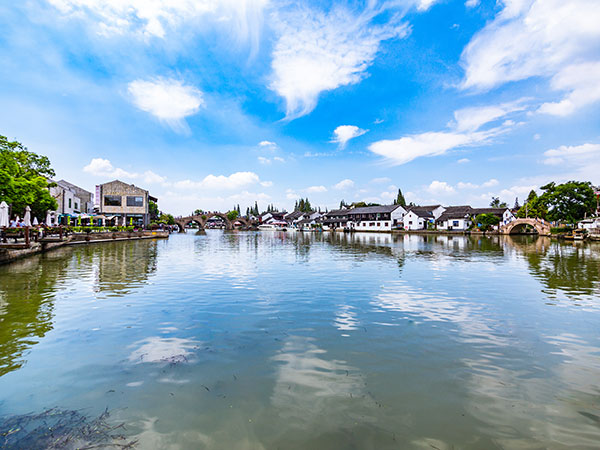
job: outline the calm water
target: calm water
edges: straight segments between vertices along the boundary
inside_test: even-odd
[[[176,235],[167,240],[70,247],[0,268],[0,416],[40,412],[50,407],[80,410],[92,417],[109,408],[112,420],[126,423],[125,435],[138,439],[138,448],[285,449],[391,448],[476,449],[600,448],[600,245],[565,245],[543,239],[394,236],[379,234],[329,235],[209,231],[202,235]]]

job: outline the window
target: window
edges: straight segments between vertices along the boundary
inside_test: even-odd
[[[385,222],[384,226],[387,227],[389,226],[389,222]]]
[[[458,227],[459,226],[459,222],[460,221],[457,220],[453,221],[453,225],[454,227]]]
[[[371,227],[375,226],[375,224],[376,223],[372,222],[370,224]]]
[[[409,220],[409,225],[412,225],[413,224],[412,219],[410,222]]]
[[[72,200],[70,197],[68,200],[68,207],[71,208],[72,206]]]
[[[78,203],[75,202],[75,207],[74,208],[75,210],[79,210],[79,206]]]
[[[121,196],[108,195],[104,195],[104,205],[107,206],[121,206],[122,204],[122,200]]]
[[[141,196],[128,196],[127,199],[127,206],[134,207],[143,207],[144,205],[144,198]]]

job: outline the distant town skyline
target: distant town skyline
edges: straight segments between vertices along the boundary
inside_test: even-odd
[[[0,6],[0,55],[1,134],[20,141],[32,151],[49,156],[58,176],[94,193],[96,185],[117,179],[149,190],[163,211],[186,215],[195,209],[228,210],[239,204],[243,211],[257,201],[262,210],[269,204],[291,211],[297,199],[308,197],[314,207],[336,208],[341,200],[392,204],[400,187],[408,203],[485,206],[496,196],[512,206],[517,196],[522,204],[530,191],[550,181],[581,180],[600,185],[600,11],[595,1],[507,0],[497,2],[426,0],[304,2],[295,4],[260,0],[103,0],[33,0]]]

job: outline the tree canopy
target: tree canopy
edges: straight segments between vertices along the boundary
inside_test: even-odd
[[[4,136],[0,135],[0,200],[12,206],[12,213],[23,216],[26,206],[30,206],[34,217],[44,218],[47,210],[57,210],[57,203],[48,190],[51,183],[49,179],[56,174],[51,167],[50,160],[45,156],[39,155],[29,151],[20,142],[10,141]]]
[[[406,202],[401,190],[402,189],[398,189],[398,192],[397,197],[394,202],[394,204],[399,205],[403,207],[406,207]]]
[[[534,190],[531,191],[525,203],[520,209],[518,213],[518,217],[537,217],[555,221],[560,221],[568,223],[574,223],[585,217],[586,214],[592,214],[595,208],[596,203],[594,189],[590,182],[569,181],[565,183],[559,184],[552,182],[545,185],[540,188],[543,192],[539,197]]]
[[[508,206],[506,202],[502,202],[499,197],[492,197],[492,199],[490,203],[490,207],[495,208],[507,208],[507,206]]]
[[[481,231],[486,231],[490,230],[493,226],[498,225],[500,221],[500,218],[493,214],[478,214],[475,219],[478,226]]]
[[[297,211],[308,213],[313,211],[311,204],[308,198],[304,199],[301,198],[300,200],[296,201],[295,208],[294,210]]]

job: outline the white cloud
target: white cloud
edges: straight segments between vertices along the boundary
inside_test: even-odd
[[[455,129],[461,132],[477,130],[483,126],[504,117],[508,114],[526,109],[524,105],[526,99],[521,99],[517,101],[498,105],[470,107],[461,109],[454,112],[455,123],[453,124]],[[505,122],[506,125],[511,125],[515,122]]]
[[[273,186],[273,182],[271,181],[263,181],[259,183],[261,184],[260,185],[264,187],[271,187]]]
[[[589,63],[575,64],[566,67],[551,79],[551,86],[554,90],[561,91],[569,91],[568,95],[559,102],[548,102],[541,105],[539,112],[552,115],[561,116],[566,116],[587,105],[596,102],[600,100],[600,62],[587,62]]]
[[[310,113],[315,107],[320,93],[360,82],[366,75],[367,68],[371,65],[376,56],[382,41],[406,35],[408,31],[407,25],[395,23],[371,23],[378,13],[367,9],[358,15],[342,7],[334,7],[329,13],[300,7],[289,13],[278,13],[273,15],[273,23],[279,36],[273,49],[271,89],[286,100],[286,119],[293,119]]]
[[[434,132],[428,132],[404,137],[394,140],[383,140],[374,142],[368,147],[370,151],[384,157],[393,164],[398,165],[407,163],[419,157],[441,155],[452,149],[489,143],[492,138],[508,131],[514,126],[515,122],[507,121],[492,128],[481,129],[484,125],[488,125],[510,114],[524,109],[523,103],[526,99],[522,99],[515,102],[493,106],[473,107],[458,110],[454,112],[455,121],[449,123],[450,131]]]
[[[260,178],[256,173],[250,172],[237,172],[227,176],[221,175],[217,176],[210,174],[200,181],[185,180],[174,183],[174,187],[181,189],[196,189],[219,190],[230,190],[239,189],[251,185],[260,183]]]
[[[457,188],[460,189],[477,189],[479,186],[470,182],[460,182],[458,183],[457,184]]]
[[[339,190],[346,190],[351,188],[355,186],[353,180],[349,179],[345,179],[341,181],[334,185],[334,189]]]
[[[281,157],[277,156],[275,156],[274,158],[273,156],[273,161],[282,162],[282,163],[285,162],[285,159]]]
[[[259,163],[267,165],[272,163],[270,159],[265,157],[259,156],[258,159]]]
[[[196,31],[208,28],[205,23],[199,26],[198,20],[205,19],[224,29],[227,36],[239,44],[248,42],[253,53],[257,51],[262,23],[263,11],[269,0],[102,0],[46,0],[52,5],[65,17],[90,23],[94,31],[101,36],[132,35],[144,38],[165,38],[170,31],[175,32],[185,24]]]
[[[497,179],[491,179],[486,182],[484,182],[481,186],[485,188],[496,186],[500,183],[499,182]]]
[[[259,147],[260,147],[267,150],[276,150],[278,147],[278,145],[274,142],[266,140],[264,140],[258,143]]]
[[[469,162],[471,161],[467,158],[462,158],[458,160],[457,163],[462,164],[464,164]]]
[[[339,144],[340,148],[344,148],[348,141],[364,134],[369,130],[363,130],[356,126],[352,125],[341,125],[336,128],[333,133],[334,135],[332,141]]]
[[[320,185],[318,186],[311,186],[305,189],[306,192],[311,193],[320,193],[327,192],[327,188],[324,186]]]
[[[548,165],[567,166],[580,166],[592,163],[596,165],[600,164],[600,144],[587,143],[576,146],[566,146],[564,145],[554,149],[547,150],[544,154],[545,158],[544,163]]]
[[[167,179],[163,176],[161,176],[157,174],[150,170],[149,170],[145,172],[144,172],[143,176],[146,183],[154,183],[165,184]]]
[[[176,131],[183,131],[188,130],[184,120],[185,117],[195,114],[204,104],[201,91],[192,86],[186,86],[181,81],[173,79],[168,79],[158,78],[152,81],[136,80],[128,84],[128,91],[135,106],[141,110],[148,112],[167,124]]]
[[[435,195],[438,194],[451,194],[455,192],[455,189],[447,183],[441,181],[435,180],[431,182],[431,183],[427,188],[427,190],[431,193]]]
[[[504,0],[504,7],[497,17],[474,36],[463,52],[461,60],[465,70],[465,77],[462,84],[462,88],[489,89],[511,81],[517,81],[539,76],[553,78],[551,85],[553,89],[571,93],[559,103],[548,103],[542,107],[541,112],[559,115],[566,115],[583,105],[600,100],[597,83],[591,80],[597,72],[598,54],[600,47],[600,9],[596,0]],[[592,69],[589,74],[580,72],[578,67]],[[592,91],[588,99],[585,91]]]
[[[437,0],[418,0],[417,5],[417,9],[420,11],[425,11],[429,9],[432,5],[436,3]]]
[[[115,168],[112,164],[108,159],[98,158],[93,158],[88,165],[83,168],[84,172],[88,173],[95,176],[99,176],[115,178],[138,178],[139,174],[133,172],[129,172],[119,168]]]
[[[480,0],[466,0],[465,5],[468,8],[472,8],[477,6],[480,4]]]

